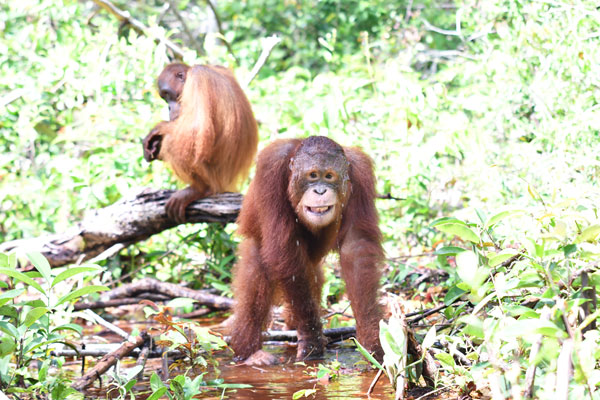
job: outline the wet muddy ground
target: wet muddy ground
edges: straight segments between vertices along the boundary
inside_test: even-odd
[[[316,389],[315,393],[307,398],[314,399],[366,399],[368,390],[377,372],[365,363],[349,340],[329,347],[326,352],[324,359],[311,361],[304,363],[294,363],[295,345],[278,342],[265,344],[265,349],[278,356],[283,362],[279,365],[263,367],[250,367],[233,363],[231,351],[222,351],[215,354],[219,364],[217,374],[211,366],[204,378],[208,380],[218,378],[223,379],[226,384],[250,384],[252,388],[240,389],[216,389],[210,388],[193,398],[208,399],[291,399],[295,392],[304,389]],[[155,372],[162,376],[162,359],[148,359],[143,374],[143,379],[135,386],[136,398],[142,400],[150,394],[149,378]],[[94,342],[119,343],[122,339],[111,332],[97,327],[87,327],[84,342],[90,343]],[[375,386],[370,398],[377,399],[394,399],[393,391],[388,379],[383,375]],[[117,396],[117,391],[107,396],[107,378],[104,378],[102,388],[97,380],[93,388],[87,389],[86,398],[104,398]],[[340,363],[339,372],[330,378],[317,379],[316,374],[320,364],[328,366],[336,360]],[[115,325],[127,331],[134,329],[144,330],[146,322],[114,321]],[[68,360],[64,366],[72,372],[72,378],[75,379],[81,375],[81,360]],[[135,366],[136,358],[128,357],[121,362],[121,371]],[[94,365],[96,359],[86,356],[86,371]],[[207,319],[199,322],[210,327],[216,320]],[[172,378],[185,371],[174,370],[168,375]]]

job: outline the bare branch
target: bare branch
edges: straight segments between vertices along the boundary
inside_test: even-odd
[[[184,53],[182,49],[174,43],[162,35],[151,33],[148,27],[141,22],[132,17],[129,12],[121,10],[108,0],[93,0],[95,4],[113,15],[120,21],[133,27],[136,31],[149,37],[153,37],[158,42],[164,43],[166,47],[172,51],[177,59],[183,59]]]
[[[281,37],[274,35],[263,39],[263,49],[258,59],[249,75],[243,84],[244,87],[248,87],[251,82],[256,76],[265,63],[269,56],[275,46],[281,42]]]

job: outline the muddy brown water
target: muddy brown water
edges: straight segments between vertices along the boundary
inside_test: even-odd
[[[200,399],[246,399],[250,400],[291,399],[295,392],[304,389],[316,389],[316,393],[308,399],[367,399],[368,390],[377,372],[367,367],[358,352],[348,343],[327,350],[323,360],[308,361],[303,365],[292,362],[296,350],[291,346],[277,344],[264,346],[268,351],[280,355],[285,361],[280,365],[261,367],[249,367],[232,363],[230,353],[222,352],[217,354],[219,372],[218,376],[212,369],[205,375],[206,380],[217,378],[223,379],[225,384],[250,384],[252,388],[222,390],[207,387],[203,392],[193,397]],[[153,372],[161,373],[162,364],[160,359],[149,359],[146,364],[143,380],[139,382],[134,389],[137,399],[145,399],[150,393],[148,382]],[[383,375],[376,385],[370,399],[394,399],[393,392],[388,379]],[[320,363],[327,365],[337,359],[341,364],[340,373],[331,379],[317,379],[315,375]],[[107,396],[107,387],[89,389],[86,393],[86,398],[104,398],[117,396],[117,391]],[[135,359],[129,358],[121,363],[122,370],[135,366]],[[80,368],[80,362],[69,362],[71,369]],[[183,372],[171,371],[170,379]],[[99,386],[97,380],[94,386]],[[194,378],[192,374],[187,375]]]
[[[316,389],[316,394],[303,398],[314,399],[394,399],[393,390],[389,381],[385,375],[380,378],[369,398],[367,395],[368,389],[376,375],[377,371],[368,367],[361,356],[350,342],[346,341],[329,347],[321,360],[308,361],[303,365],[294,363],[295,348],[293,344],[280,343],[264,345],[266,350],[278,356],[283,363],[274,366],[260,367],[250,367],[233,363],[231,351],[216,352],[215,357],[218,361],[218,375],[211,366],[203,379],[207,380],[220,378],[227,384],[249,384],[252,388],[223,390],[208,387],[193,398],[204,399],[247,399],[251,400],[290,399],[298,391],[304,389]],[[150,395],[149,378],[156,371],[162,378],[162,359],[148,359],[143,373],[143,377],[134,388],[134,393],[137,400],[142,400]],[[99,332],[97,327],[84,329],[85,342],[94,342],[100,338],[106,342],[118,343],[122,340],[113,333],[103,329]],[[108,378],[104,377],[102,387],[97,380],[86,392],[86,398],[114,398],[118,396],[118,392],[107,393]],[[342,365],[338,374],[331,379],[317,379],[316,374],[319,364],[328,365],[336,360]],[[72,380],[81,375],[81,361],[71,360],[65,363],[65,367],[70,370]],[[129,332],[133,327],[142,330],[147,322],[114,321],[116,325]],[[135,366],[136,358],[128,357],[121,361],[122,371]],[[205,327],[220,321],[213,319],[206,319],[199,321]],[[94,365],[95,359],[86,357],[86,371]],[[180,370],[174,370],[169,373],[170,378],[184,373]],[[189,377],[193,379],[195,375],[188,373]]]

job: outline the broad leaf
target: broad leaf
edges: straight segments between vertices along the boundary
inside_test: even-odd
[[[445,224],[437,225],[436,228],[441,231],[450,234],[455,235],[466,241],[470,241],[474,243],[479,243],[480,240],[477,234],[467,226],[462,224],[452,223],[447,223]]]
[[[76,290],[64,296],[57,302],[57,306],[61,304],[83,296],[92,293],[102,291],[109,290],[109,287],[103,286],[91,285],[93,286],[87,286]]]
[[[18,271],[10,269],[2,268],[0,270],[0,274],[4,274],[9,276],[30,286],[34,288],[44,295],[46,295],[46,293],[42,287],[35,281],[31,278],[24,274]]]
[[[46,307],[38,307],[30,310],[27,314],[24,322],[25,326],[29,327],[49,311]]]
[[[59,283],[73,276],[81,273],[95,271],[99,271],[99,268],[82,266],[83,267],[72,267],[67,269],[56,276],[52,282],[51,287],[53,287]]]
[[[511,210],[507,211],[503,211],[496,214],[489,219],[483,228],[487,229],[492,226],[496,224],[506,218],[516,215],[524,214],[526,212],[523,210]]]
[[[27,257],[31,262],[36,269],[41,274],[45,281],[49,284],[52,278],[51,268],[49,263],[45,257],[39,252],[34,252],[32,253],[27,253]]]

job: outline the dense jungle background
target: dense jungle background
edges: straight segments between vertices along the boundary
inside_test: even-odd
[[[600,215],[600,9],[594,1],[276,0],[63,1],[11,0],[0,6],[0,243],[67,231],[92,210],[104,207],[144,187],[173,189],[182,186],[164,164],[143,161],[141,140],[158,121],[168,119],[167,107],[157,93],[156,78],[165,65],[177,58],[191,64],[212,63],[230,67],[244,87],[259,124],[260,150],[274,139],[325,135],[344,145],[361,147],[374,160],[379,198],[377,203],[386,254],[381,301],[392,315],[382,330],[386,372],[392,382],[383,392],[392,396],[397,385],[425,386],[415,358],[407,358],[400,344],[406,339],[396,308],[411,316],[438,307],[439,311],[408,323],[426,352],[433,356],[438,369],[433,386],[434,396],[470,396],[476,398],[600,398],[600,335],[597,329],[596,293],[600,285]],[[148,277],[231,298],[230,279],[239,237],[233,224],[184,224],[133,244],[102,260],[52,270],[38,253],[0,254],[0,390],[15,398],[74,398],[82,395],[70,388],[75,377],[60,367],[71,359],[51,353],[52,345],[80,339],[83,317],[71,304],[83,298],[95,301],[103,290]],[[200,335],[196,343],[208,361],[182,369],[177,378],[147,374],[136,382],[151,382],[141,390],[125,367],[114,371],[104,385],[112,385],[112,397],[147,396],[188,399],[206,392],[236,398],[226,381],[199,380],[221,342]],[[326,329],[354,325],[334,255],[327,259],[323,301]],[[331,358],[311,371],[334,382],[342,372]],[[309,388],[294,390],[295,398],[325,395],[325,385],[311,383]],[[255,76],[252,71],[272,35],[280,38]],[[170,305],[192,311],[193,303]]]

